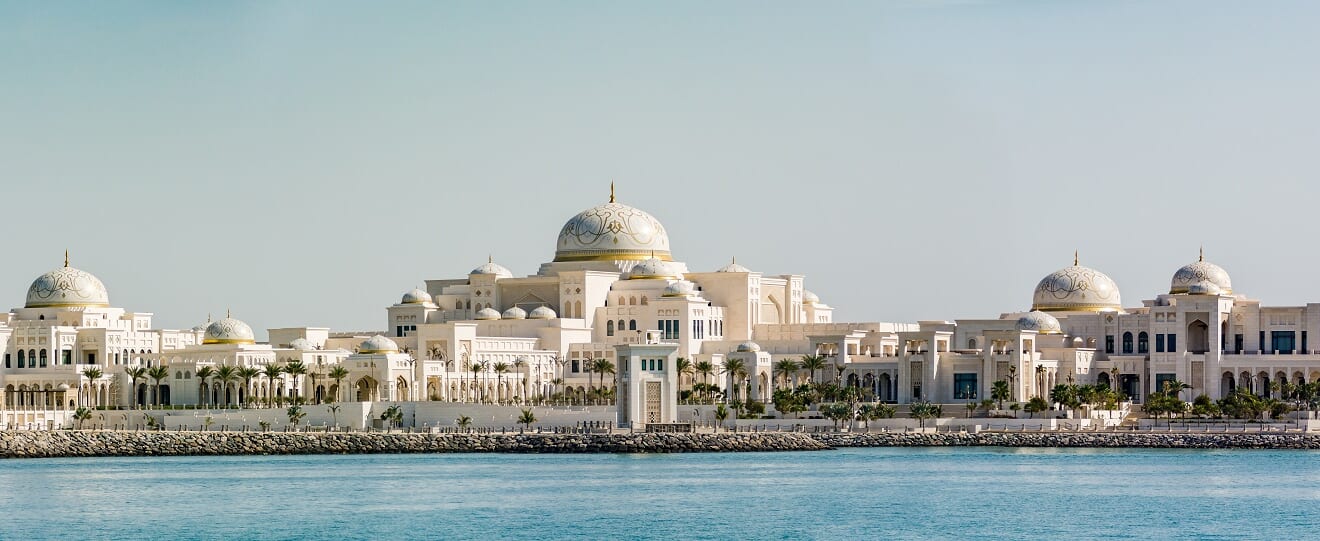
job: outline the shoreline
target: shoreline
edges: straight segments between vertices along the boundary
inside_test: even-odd
[[[1290,433],[1231,434],[1127,433],[832,433],[817,434],[768,432],[762,433],[714,433],[559,434],[539,433],[477,434],[354,433],[87,431],[0,431],[0,458],[21,458],[350,454],[482,453],[543,454],[776,452],[815,451],[864,447],[1168,448],[1179,449],[1320,449],[1320,434]]]

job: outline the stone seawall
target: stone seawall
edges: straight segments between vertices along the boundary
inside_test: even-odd
[[[533,453],[663,453],[698,452],[800,451],[829,449],[827,445],[806,434],[786,433],[727,434],[472,434],[296,433],[69,431],[0,431],[0,457],[12,458],[119,456],[250,455],[279,454],[451,453],[468,452]]]
[[[1320,449],[1320,434],[1286,433],[1228,434],[1194,434],[1129,432],[1107,433],[991,433],[866,433],[814,434],[815,439],[832,447],[920,447],[953,446],[1048,447],[1130,448],[1253,449]]]

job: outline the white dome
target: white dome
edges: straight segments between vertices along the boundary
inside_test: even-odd
[[[1186,293],[1192,295],[1219,295],[1224,294],[1222,289],[1215,283],[1208,281],[1202,281],[1189,286]]]
[[[667,285],[662,295],[664,297],[684,297],[696,295],[695,285],[691,282],[686,280],[679,280]]]
[[[1062,329],[1060,323],[1057,318],[1047,313],[1039,311],[1033,311],[1022,315],[1017,319],[1016,326],[1016,330],[1027,330],[1036,331],[1041,334],[1062,334]]]
[[[304,351],[308,351],[316,349],[309,341],[304,338],[299,337],[290,342],[290,347],[295,350]]]
[[[414,289],[404,294],[401,300],[400,304],[427,304],[432,302],[431,296],[425,291],[419,288],[418,289]]]
[[[571,218],[559,232],[554,262],[589,261],[639,260],[653,257],[667,261],[671,260],[669,241],[666,231],[659,221],[644,211],[615,202],[612,189],[609,203],[587,209]]]
[[[1204,261],[1203,255],[1197,261],[1184,266],[1175,273],[1171,281],[1170,294],[1189,293],[1192,286],[1204,282],[1210,283],[1217,287],[1219,291],[1213,294],[1232,294],[1232,286],[1229,274],[1222,268],[1212,263]]]
[[[814,304],[819,303],[819,297],[815,294],[813,292],[804,290],[802,297],[803,297],[803,303],[808,304]]]
[[[497,320],[501,318],[501,313],[492,308],[483,308],[475,313],[475,320]]]
[[[510,308],[503,313],[501,317],[503,319],[527,319],[527,312],[521,308],[515,306]]]
[[[227,317],[207,325],[203,339],[203,344],[251,344],[255,343],[253,331],[250,326],[239,320]]]
[[[394,341],[381,335],[375,335],[361,343],[358,348],[358,353],[363,354],[381,354],[394,353],[398,352],[398,346]]]
[[[532,310],[527,316],[531,319],[555,319],[557,315],[554,310],[546,306],[541,306]]]
[[[734,257],[729,264],[716,270],[716,272],[725,273],[748,273],[752,272],[750,269],[737,263]]]
[[[500,265],[493,262],[493,258],[488,258],[488,262],[472,270],[469,274],[472,275],[495,275],[502,278],[513,277],[512,272],[508,269]]]
[[[65,266],[43,274],[33,281],[27,293],[25,307],[32,308],[77,306],[90,307],[108,307],[108,294],[102,282],[92,274],[67,266],[67,260]]]
[[[1073,311],[1112,312],[1121,311],[1120,292],[1115,282],[1102,272],[1079,265],[1075,261],[1073,266],[1066,267],[1048,275],[1039,282],[1034,293],[1032,311]]]
[[[749,341],[740,343],[736,347],[736,352],[758,352],[762,349],[757,343]]]
[[[674,270],[671,264],[656,258],[649,258],[636,264],[628,271],[628,279],[632,280],[645,279],[674,279],[679,278],[679,273]]]

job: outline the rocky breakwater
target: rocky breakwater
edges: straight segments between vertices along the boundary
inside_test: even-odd
[[[1131,448],[1254,449],[1320,449],[1320,434],[1284,433],[1192,434],[1128,432],[1106,433],[1075,433],[1063,432],[1041,433],[1009,433],[984,432],[980,433],[860,433],[812,434],[817,440],[832,447],[920,447],[953,446],[1046,447]]]
[[[0,431],[0,458],[127,456],[319,454],[502,452],[507,453],[674,453],[697,452],[800,451],[829,449],[828,445],[808,435],[787,433],[731,434],[482,434],[326,433],[61,431]]]

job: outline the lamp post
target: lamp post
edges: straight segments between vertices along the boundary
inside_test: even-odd
[[[409,386],[409,394],[408,401],[415,401],[416,391],[416,384],[417,380],[415,372],[415,366],[417,359],[410,353],[405,359],[409,366],[410,381]]]
[[[1010,365],[1008,377],[1010,385],[1010,396],[1009,398],[1011,402],[1016,402],[1015,395],[1016,395],[1015,382],[1017,375],[1017,368],[1016,364],[1012,364],[1014,365]]]

